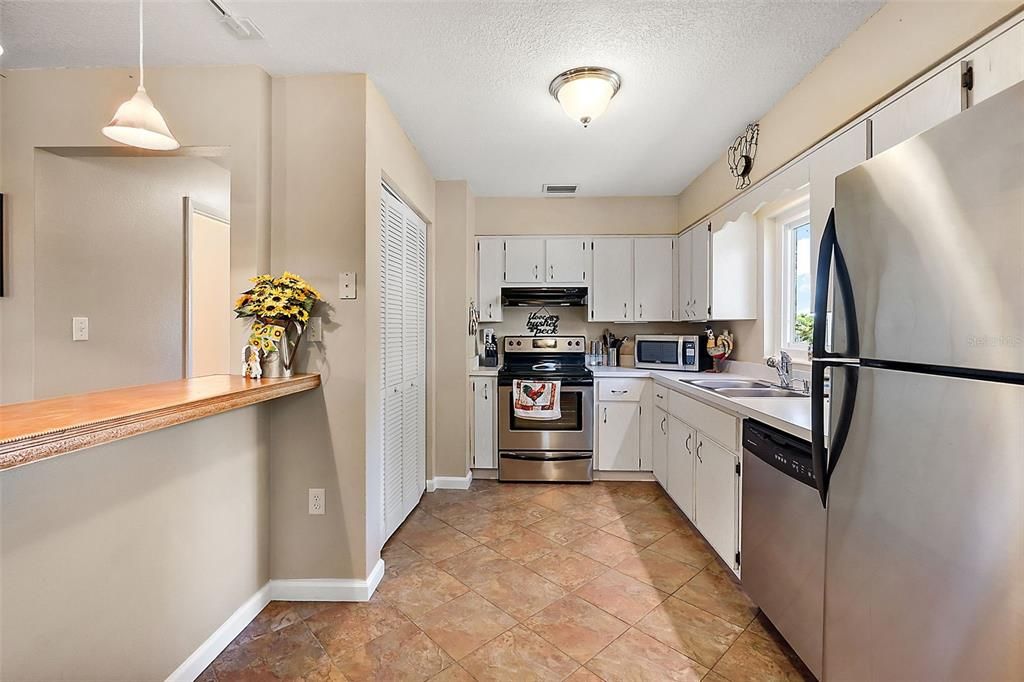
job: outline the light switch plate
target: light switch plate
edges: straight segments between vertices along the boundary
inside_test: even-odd
[[[322,318],[318,316],[313,316],[309,318],[307,329],[307,338],[309,342],[314,343],[322,342],[323,338],[322,323]]]
[[[73,317],[73,341],[87,341],[89,337],[89,319],[86,317]]]
[[[339,274],[339,299],[352,300],[356,299],[356,272],[344,272]]]

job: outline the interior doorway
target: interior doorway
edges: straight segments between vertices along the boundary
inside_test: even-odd
[[[231,373],[231,344],[230,340],[232,300],[231,283],[230,217],[185,195],[184,206],[186,270],[185,277],[185,346],[183,374],[186,378]]]

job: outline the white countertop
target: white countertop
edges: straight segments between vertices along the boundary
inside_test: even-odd
[[[650,378],[660,385],[674,390],[740,417],[751,418],[779,429],[792,435],[809,441],[811,437],[810,424],[810,398],[733,398],[691,385],[684,380],[708,378],[756,379],[745,375],[728,373],[722,374],[640,369],[628,367],[613,367],[597,366],[591,368],[596,379],[613,377],[618,378]],[[497,377],[498,368],[480,367],[469,371],[470,377]]]
[[[781,397],[765,398],[733,398],[691,385],[685,381],[702,378],[757,379],[743,375],[728,373],[724,374],[653,370],[619,367],[591,367],[596,379],[612,377],[619,378],[651,378],[658,384],[689,396],[741,417],[749,417],[807,441],[811,438],[810,423],[810,398]]]

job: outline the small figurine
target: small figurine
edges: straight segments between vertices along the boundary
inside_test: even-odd
[[[243,350],[243,376],[255,379],[260,379],[262,375],[262,367],[260,361],[260,355],[258,347],[254,347],[247,344]]]
[[[734,347],[734,336],[727,330],[723,330],[722,334],[716,337],[713,328],[709,326],[705,330],[708,340],[706,345],[708,354],[713,358],[713,365],[712,372],[724,372],[725,362],[731,353]]]

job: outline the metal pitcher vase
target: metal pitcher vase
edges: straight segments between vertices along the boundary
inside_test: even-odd
[[[283,378],[293,376],[293,370],[295,354],[302,331],[302,326],[291,320],[279,320],[269,319],[261,321],[265,324],[270,324],[283,327],[285,331],[282,338],[277,344],[278,350],[263,354],[260,360],[263,378]]]

